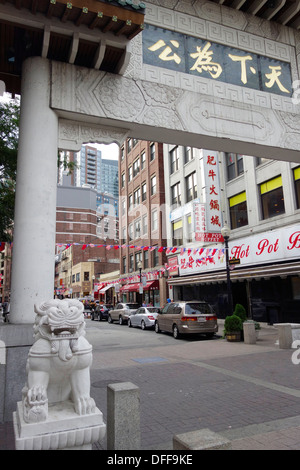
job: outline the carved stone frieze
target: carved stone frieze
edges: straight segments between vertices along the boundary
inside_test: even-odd
[[[61,119],[59,121],[59,138],[58,147],[62,150],[79,151],[83,143],[105,143],[103,144],[117,143],[120,147],[127,136],[128,132],[125,128],[124,130],[117,128],[111,128],[103,126],[97,126],[92,124],[88,125],[80,122]]]

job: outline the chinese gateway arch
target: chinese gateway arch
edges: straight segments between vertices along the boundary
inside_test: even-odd
[[[300,161],[300,132],[299,127],[300,105],[300,2],[285,0],[274,2],[263,0],[252,1],[156,0],[146,2],[119,0],[93,0],[68,2],[64,0],[13,0],[0,3],[1,47],[0,77],[9,92],[22,94],[17,183],[11,299],[11,324],[32,324],[34,319],[33,304],[53,296],[56,194],[56,170],[57,148],[78,151],[84,142],[121,143],[128,137],[252,155],[287,161]]]

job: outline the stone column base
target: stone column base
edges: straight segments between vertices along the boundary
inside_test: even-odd
[[[23,406],[22,402],[17,402],[17,411],[13,413],[13,418],[15,438],[15,450],[91,450],[92,444],[98,441],[104,437],[106,433],[106,426],[103,420],[102,412],[97,407],[95,413],[86,415],[79,415],[75,413],[73,404],[70,400],[57,404],[49,405],[47,421],[38,423],[26,423],[23,418]]]

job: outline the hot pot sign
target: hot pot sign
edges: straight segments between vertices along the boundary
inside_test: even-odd
[[[229,258],[240,260],[239,266],[244,265],[255,265],[267,263],[292,260],[300,257],[300,225],[294,225],[252,235],[239,239],[229,240]],[[215,270],[219,268],[224,269],[225,262],[224,247],[221,243],[213,246],[209,246],[211,252],[214,256],[205,256],[208,250],[204,250],[204,258],[198,254],[194,255],[195,262],[191,263],[190,257],[186,254],[178,257],[179,261],[180,275],[186,275],[205,270]]]

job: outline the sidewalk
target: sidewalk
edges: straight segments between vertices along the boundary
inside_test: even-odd
[[[174,341],[174,345],[165,346],[162,339],[161,346],[152,348],[128,348],[107,353],[103,350],[95,350],[91,378],[91,394],[106,418],[106,390],[109,383],[130,381],[140,388],[141,406],[141,448],[145,450],[172,450],[172,439],[173,435],[198,429],[207,428],[222,435],[231,441],[233,450],[292,450],[300,448],[300,400],[299,365],[294,365],[291,359],[294,350],[280,350],[276,343],[278,335],[275,327],[263,323],[258,341],[254,346],[243,343],[230,343],[221,338],[222,332],[222,321],[220,321],[219,338],[208,341]],[[14,450],[14,439],[11,422],[0,425],[0,449]],[[94,450],[105,450],[106,444],[105,440],[94,445]]]

